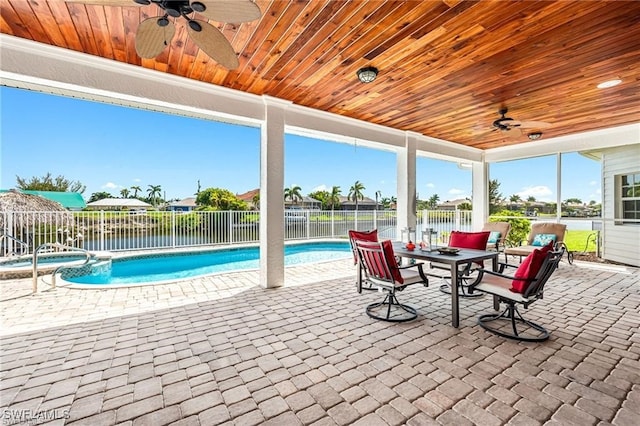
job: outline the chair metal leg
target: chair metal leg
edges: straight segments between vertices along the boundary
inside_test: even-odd
[[[523,318],[518,309],[515,303],[508,303],[506,308],[501,314],[489,314],[481,315],[478,319],[478,324],[484,329],[499,336],[515,340],[529,342],[541,342],[549,339],[549,333],[545,328],[540,325]],[[526,330],[518,329],[518,324],[528,327],[538,332],[537,336],[529,336],[525,335]],[[511,324],[512,334],[500,329],[505,326],[505,321]],[[488,324],[494,321],[498,321],[497,325]]]
[[[458,296],[464,298],[474,298],[483,297],[485,293],[477,292],[471,292],[467,289],[470,285],[474,285],[479,280],[479,276],[473,279],[468,276],[463,276],[459,278],[457,288],[458,292]],[[447,294],[451,294],[451,283],[447,283],[440,286],[440,291]]]
[[[403,322],[410,321],[417,318],[417,311],[411,306],[399,303],[393,291],[390,290],[383,301],[371,304],[366,307],[366,312],[369,317],[378,320],[392,322]],[[375,310],[382,310],[386,311],[386,315],[382,316],[377,314]]]

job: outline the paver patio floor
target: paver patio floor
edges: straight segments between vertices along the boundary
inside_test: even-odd
[[[62,288],[30,296],[31,280],[1,281],[2,337],[0,377],[2,424],[36,423],[86,425],[255,425],[332,425],[513,424],[640,425],[640,273],[638,269],[585,263],[563,264],[548,283],[544,300],[533,304],[525,313],[527,318],[545,325],[553,334],[545,343],[516,343],[488,333],[475,324],[478,314],[492,311],[491,298],[461,300],[461,328],[450,327],[450,297],[440,292],[437,279],[427,288],[415,286],[398,294],[401,301],[418,308],[418,320],[398,325],[371,320],[364,314],[364,307],[382,297],[376,292],[357,294],[354,284],[355,270],[349,260],[287,268],[287,287],[266,290],[258,286],[258,272],[229,273],[170,284],[119,289],[81,290]]]

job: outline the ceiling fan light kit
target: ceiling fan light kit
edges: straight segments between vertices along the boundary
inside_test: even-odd
[[[359,69],[356,74],[359,80],[363,83],[368,83],[373,82],[376,78],[378,74],[378,69],[374,67],[370,66]]]
[[[528,133],[528,135],[527,135],[530,140],[537,140],[541,138],[542,136],[542,132],[530,132],[532,133]]]
[[[531,140],[537,140],[542,137],[542,133],[539,129],[550,127],[551,125],[548,123],[540,121],[520,121],[506,116],[508,110],[506,107],[502,107],[499,111],[501,117],[492,123],[494,130],[499,130],[506,136],[512,138],[518,138],[525,135]],[[523,129],[535,129],[530,132],[524,132]]]

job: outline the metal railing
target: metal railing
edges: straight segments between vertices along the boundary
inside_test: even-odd
[[[34,248],[46,243],[57,243],[90,251],[119,251],[247,243],[259,242],[260,211],[194,211],[190,212],[150,211],[143,214],[137,213],[106,211],[57,212],[39,212],[37,216],[32,212],[4,212],[0,213],[0,223],[4,223],[4,233],[25,243],[24,252],[31,254]],[[329,238],[346,238],[349,229],[363,230],[377,229],[381,238],[397,240],[397,212],[392,210],[327,211],[313,210],[285,211],[285,240],[295,240]],[[432,228],[438,243],[446,244],[451,230],[472,231],[472,212],[459,210],[424,210],[417,213],[416,235],[420,236],[423,229]],[[579,222],[572,218],[567,220],[572,230]],[[590,230],[595,220],[582,220]],[[540,218],[526,217],[530,220],[544,220]]]
[[[7,233],[3,233],[0,237],[0,247],[2,256],[8,256],[12,255],[25,254],[29,248],[29,244],[19,239],[12,236]],[[17,252],[15,246],[19,247],[21,251],[20,253]]]
[[[91,259],[91,254],[86,250],[80,248],[69,246],[59,243],[44,243],[36,248],[34,251],[32,261],[33,285],[32,289],[34,294],[38,292],[38,256],[42,250],[71,251],[75,251],[85,253],[86,258],[83,264],[78,266],[86,265]],[[60,268],[71,267],[68,265],[62,265],[54,270],[52,278],[52,288],[56,288],[56,274]]]

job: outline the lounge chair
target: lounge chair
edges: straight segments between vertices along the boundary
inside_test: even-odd
[[[547,222],[535,222],[532,225],[526,244],[514,247],[506,247],[504,251],[505,257],[505,263],[508,263],[508,256],[519,256],[521,262],[523,257],[525,257],[532,253],[535,249],[539,249],[544,246],[550,241],[553,241],[556,250],[560,247],[564,247],[564,238],[566,231],[566,225],[557,223]]]
[[[511,229],[511,225],[509,222],[497,221],[495,222],[488,222],[483,226],[482,231],[488,231],[491,233],[488,240],[487,245],[487,250],[494,250],[499,252],[503,252],[506,246],[506,239]]]

